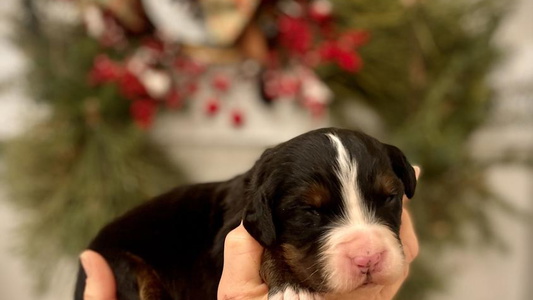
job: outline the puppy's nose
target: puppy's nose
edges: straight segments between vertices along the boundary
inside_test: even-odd
[[[377,253],[375,254],[363,256],[357,256],[353,258],[352,257],[352,262],[353,266],[359,269],[361,273],[366,274],[375,272],[379,272],[381,270],[381,266],[383,253]]]

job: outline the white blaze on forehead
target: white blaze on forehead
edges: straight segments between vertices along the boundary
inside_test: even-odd
[[[323,243],[321,249],[321,260],[324,270],[325,284],[331,291],[340,293],[349,292],[361,286],[368,279],[366,274],[360,273],[351,261],[354,257],[384,253],[381,260],[382,269],[371,274],[372,279],[377,285],[389,284],[399,278],[403,269],[403,260],[402,251],[395,235],[388,226],[381,223],[363,200],[361,189],[358,185],[358,165],[355,158],[350,158],[350,152],[343,144],[340,138],[331,132],[328,136],[337,152],[335,176],[339,179],[343,206],[342,210],[343,214],[338,223],[334,224],[323,238]]]
[[[360,225],[372,223],[373,219],[370,213],[364,203],[357,182],[357,162],[351,159],[349,154],[339,137],[331,133],[327,134],[332,142],[337,152],[337,164],[336,175],[337,175],[341,185],[341,190],[344,206],[344,222],[351,225]]]

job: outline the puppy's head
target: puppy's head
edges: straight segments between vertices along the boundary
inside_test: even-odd
[[[266,151],[253,168],[248,179],[247,197],[250,201],[244,212],[244,226],[266,249],[262,273],[268,283],[272,286],[297,284],[315,292],[347,292],[368,284],[386,284],[397,280],[403,270],[404,258],[399,236],[402,210],[402,195],[412,198],[416,184],[415,171],[398,148],[384,144],[362,133],[338,129],[320,129],[300,136]]]

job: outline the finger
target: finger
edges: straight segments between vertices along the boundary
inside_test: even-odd
[[[391,285],[385,286],[380,290],[379,294],[380,295],[374,299],[381,300],[389,300],[394,299],[395,296],[398,292],[405,281],[409,273],[409,265],[407,265],[401,278]]]
[[[224,262],[224,271],[233,274],[232,279],[235,283],[244,282],[260,283],[262,282],[258,272],[260,268],[261,260],[263,249],[259,243],[252,238],[242,224],[228,234],[225,241]]]
[[[413,166],[413,168],[415,172],[415,176],[418,181],[418,179],[421,173],[421,168],[418,166]]]
[[[263,283],[259,273],[263,249],[259,243],[255,241],[242,224],[231,232],[226,236],[224,251],[224,265],[218,291],[219,299],[229,298],[230,295],[248,295],[251,297],[255,296],[266,295],[267,291],[267,286]]]
[[[81,262],[87,276],[84,294],[84,300],[116,300],[116,286],[113,273],[106,261],[100,254],[91,250],[85,250],[80,256]]]
[[[400,228],[400,238],[403,244],[406,263],[410,263],[418,256],[419,252],[419,244],[409,212],[405,208],[402,213],[402,224]]]
[[[407,209],[404,207],[402,214],[402,224],[400,228],[400,237],[402,241],[404,248],[405,257],[408,264],[412,262],[419,254],[419,246],[418,239],[415,232],[411,217]],[[415,176],[418,181],[422,169],[418,166],[414,166]],[[408,199],[404,195],[404,200]]]

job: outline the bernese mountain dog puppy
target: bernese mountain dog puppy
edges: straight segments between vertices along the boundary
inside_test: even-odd
[[[201,300],[216,299],[217,289],[223,266],[223,251],[225,236],[242,222],[245,228],[265,248],[260,274],[269,287],[269,299],[321,299],[323,294],[348,292],[366,285],[392,283],[400,277],[405,263],[399,234],[403,195],[412,198],[416,185],[415,171],[399,148],[383,143],[361,132],[334,128],[324,128],[305,133],[265,151],[250,170],[228,181],[181,186],[133,209],[103,228],[90,244],[89,248],[102,254],[110,265],[116,278],[118,300]],[[80,267],[74,299],[82,300],[86,276]]]

